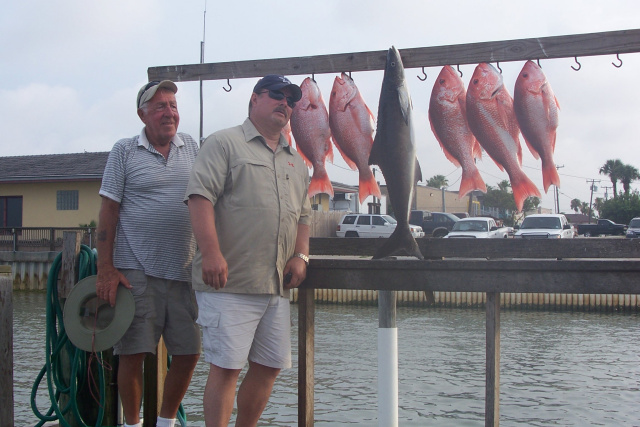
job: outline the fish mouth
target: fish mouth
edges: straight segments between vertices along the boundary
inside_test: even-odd
[[[491,93],[491,98],[495,97],[500,90],[500,87],[496,89]]]

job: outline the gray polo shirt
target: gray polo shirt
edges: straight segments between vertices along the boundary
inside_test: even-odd
[[[216,228],[222,253],[229,267],[228,283],[220,292],[289,295],[282,287],[283,268],[294,253],[298,224],[310,224],[310,204],[307,194],[309,179],[308,169],[299,155],[282,136],[274,154],[248,118],[242,125],[216,132],[206,139],[194,164],[185,197],[185,202],[190,195],[200,195],[211,201],[214,206]],[[216,291],[202,281],[201,253],[197,250],[193,263],[193,286],[195,290],[211,292]]]
[[[164,279],[191,281],[191,263],[195,250],[195,240],[193,236],[188,209],[182,201],[188,181],[191,168],[198,152],[198,145],[188,134],[178,133],[172,140],[167,160],[149,144],[143,129],[140,135],[118,141],[109,154],[99,194],[120,203],[120,215],[117,227],[114,251],[114,267],[121,269],[141,269],[148,275]]]

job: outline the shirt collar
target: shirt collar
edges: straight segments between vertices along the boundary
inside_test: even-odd
[[[255,138],[259,138],[264,144],[264,137],[259,133],[254,125],[248,117],[242,125],[243,130],[245,137],[245,142],[249,142]],[[279,140],[279,145],[283,147],[291,155],[291,147],[287,140],[281,132]]]
[[[150,146],[150,144],[146,136],[145,128],[144,126],[140,133],[138,141],[138,146],[142,146],[146,148],[148,150]],[[171,141],[175,146],[179,147],[184,145],[184,142],[177,133],[175,134]]]

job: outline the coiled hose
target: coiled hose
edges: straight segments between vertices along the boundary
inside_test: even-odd
[[[68,338],[63,324],[63,310],[58,298],[57,281],[61,266],[62,253],[59,253],[54,260],[48,276],[47,285],[46,316],[46,357],[45,364],[37,376],[32,388],[30,402],[33,412],[40,420],[35,427],[41,427],[47,422],[58,420],[61,427],[71,427],[64,417],[70,410],[82,426],[88,427],[80,414],[77,399],[77,389],[89,382],[88,373],[88,353],[75,347]],[[85,245],[81,245],[79,256],[78,279],[81,280],[89,276],[97,274],[97,252]],[[105,391],[105,384],[104,371],[101,352],[95,354],[98,380],[99,409],[96,420],[95,427],[101,427],[104,415]],[[47,387],[51,405],[45,414],[41,413],[37,407],[36,402],[37,392],[45,374],[47,378]],[[181,403],[177,416],[182,427],[186,427],[186,415]],[[63,407],[59,407],[60,399],[63,394],[68,395],[68,403]],[[67,384],[64,379],[64,372],[70,372]]]

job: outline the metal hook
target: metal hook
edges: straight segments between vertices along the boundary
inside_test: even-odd
[[[502,70],[499,65],[499,60],[496,64],[497,67],[500,72],[500,74],[502,74]]]
[[[540,60],[538,57],[536,60],[538,66],[541,68],[540,61]]]
[[[422,72],[424,76],[425,77],[420,77],[422,76],[418,75],[417,78],[422,81],[426,81],[428,76],[427,75],[425,72],[425,67],[422,67]]]
[[[232,90],[232,86],[230,85],[230,81],[231,80],[227,79],[227,85],[229,86],[228,90],[227,88],[223,86],[223,90],[227,91],[225,92],[230,92]]]
[[[577,71],[581,69],[581,64],[577,61],[577,57],[574,57],[574,59],[576,63],[577,65],[578,63],[578,68],[576,68],[573,66],[570,67],[575,71]]]
[[[463,74],[459,67],[459,64],[456,65],[457,70],[460,75],[461,78],[463,75]]]
[[[619,63],[619,65],[613,62],[612,63],[616,68],[620,68],[623,64],[622,60],[620,59],[619,54],[616,54],[616,58],[618,59]]]

